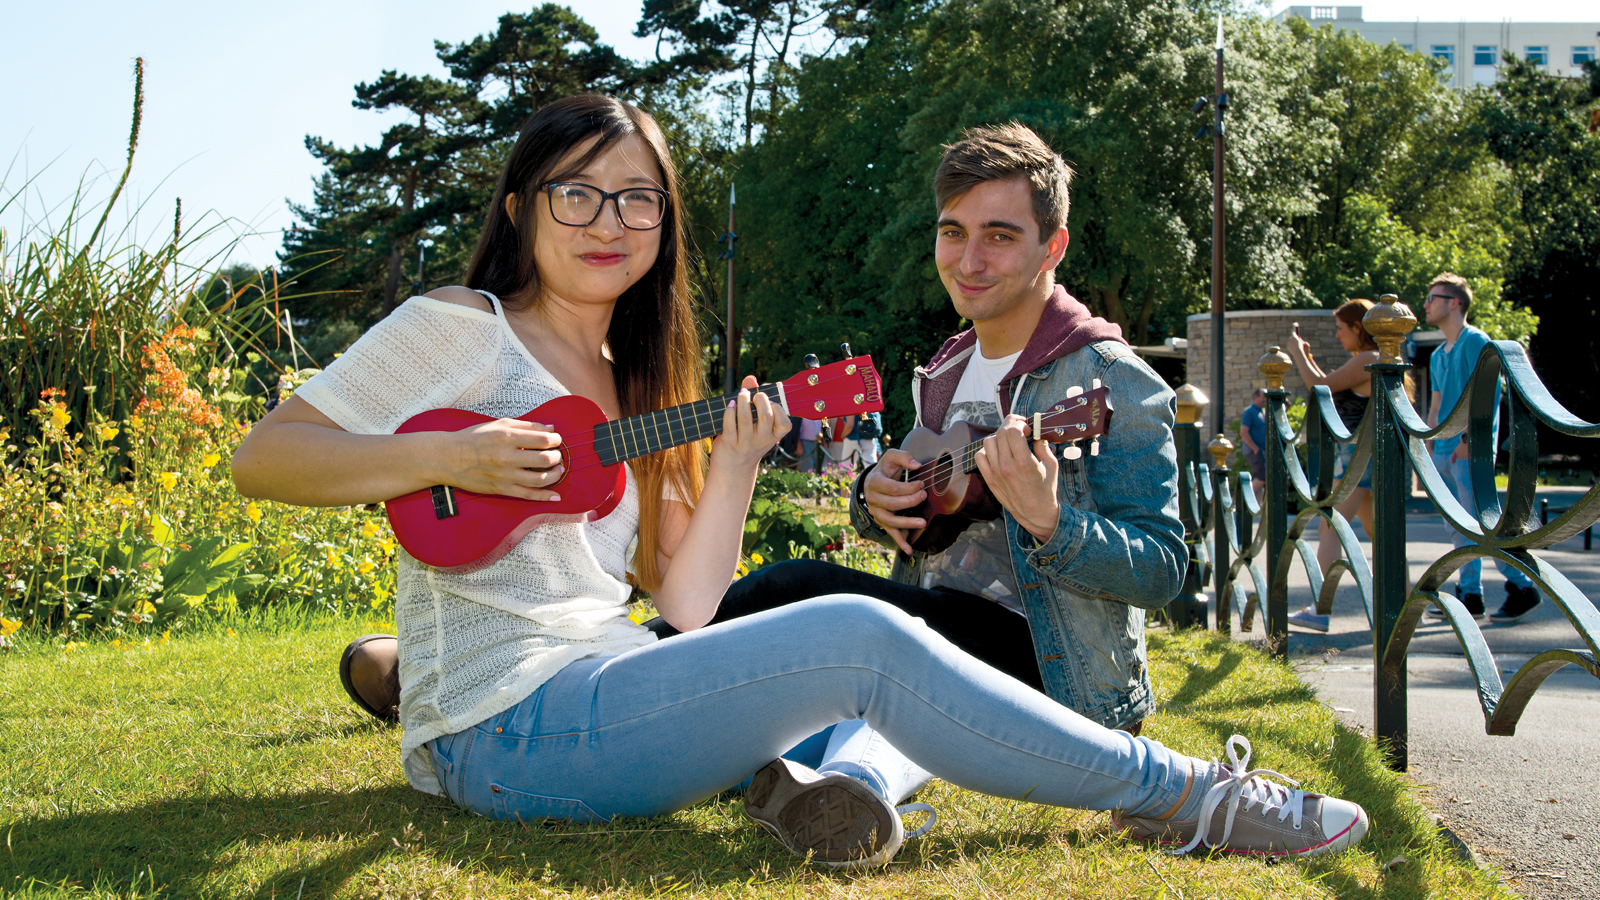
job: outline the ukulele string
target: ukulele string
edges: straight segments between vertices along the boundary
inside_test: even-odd
[[[907,474],[914,475],[917,480],[931,479],[936,481],[950,476],[959,464],[964,467],[969,460],[975,463],[977,449],[982,445],[983,439],[971,443],[957,452],[951,454],[947,457],[943,454],[936,458],[941,461],[926,469],[907,470]],[[1080,402],[1074,409],[1086,405]],[[1053,426],[1049,427],[1074,427],[1072,426]],[[1041,430],[1045,424],[1041,421]],[[1060,414],[1052,412],[1051,416]],[[976,471],[976,465],[972,471]]]

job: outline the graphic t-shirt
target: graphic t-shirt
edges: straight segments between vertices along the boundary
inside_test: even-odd
[[[948,550],[929,557],[924,565],[923,588],[941,586],[985,597],[1019,614],[1025,615],[1012,565],[1003,517],[991,521],[972,523]],[[940,428],[941,433],[962,421],[992,430],[998,428],[1001,420],[996,391],[1001,380],[1011,371],[1022,351],[999,359],[985,359],[979,346],[971,355]]]

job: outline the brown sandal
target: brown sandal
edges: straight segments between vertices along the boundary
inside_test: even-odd
[[[398,724],[400,691],[398,675],[397,640],[392,634],[369,634],[352,641],[343,651],[339,668],[341,682],[347,693],[358,706],[386,724]]]

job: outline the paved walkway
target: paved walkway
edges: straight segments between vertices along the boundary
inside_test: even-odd
[[[1473,680],[1451,628],[1426,617],[1410,645],[1408,668],[1411,776],[1423,787],[1423,798],[1484,864],[1498,868],[1510,885],[1530,898],[1600,898],[1600,680],[1574,666],[1566,666],[1545,682],[1527,706],[1514,737],[1488,737]],[[1302,676],[1346,723],[1370,733],[1373,720],[1373,648],[1369,624],[1347,574],[1336,599],[1328,635],[1291,628],[1290,654]],[[1576,631],[1549,601],[1515,625],[1481,625],[1504,679],[1533,655],[1546,649],[1584,647]],[[1600,599],[1600,547],[1585,553],[1580,535],[1541,553],[1592,599]],[[1407,530],[1413,580],[1449,548],[1450,530],[1437,515],[1410,515]],[[1486,604],[1492,612],[1503,598],[1503,580],[1492,564],[1483,566]],[[1297,563],[1291,576],[1290,612],[1310,602],[1309,581]],[[1253,633],[1240,639],[1265,637],[1259,616]]]

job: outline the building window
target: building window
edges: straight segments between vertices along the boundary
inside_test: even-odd
[[[1596,59],[1596,51],[1594,45],[1588,46],[1572,46],[1572,67],[1578,67],[1586,62],[1594,62]]]
[[[1414,51],[1414,45],[1410,44],[1400,44],[1402,50],[1409,53]]]
[[[1455,45],[1432,45],[1431,50],[1431,57],[1442,60],[1447,67],[1453,67],[1455,54]]]
[[[1525,58],[1530,64],[1542,66],[1547,66],[1549,63],[1549,57],[1548,46],[1527,46],[1525,49]]]
[[[1327,6],[1313,6],[1311,19],[1335,19],[1336,15],[1335,7]]]
[[[1497,47],[1489,45],[1478,45],[1473,48],[1474,66],[1492,66],[1496,65],[1497,59]]]

